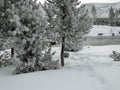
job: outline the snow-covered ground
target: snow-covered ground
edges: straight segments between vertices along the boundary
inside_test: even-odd
[[[92,29],[91,28],[90,33],[89,33],[85,36],[98,36],[98,33],[103,33],[103,36],[111,36],[113,32],[115,35],[116,36],[120,36],[120,32],[119,34],[120,30],[120,27],[116,27],[106,26],[98,25],[94,25]]]
[[[44,71],[40,71],[32,73],[16,75],[12,75],[13,70],[14,72],[14,67],[10,66],[11,67],[0,68],[0,90],[120,90],[120,62],[114,62],[110,57],[109,59],[109,54],[111,54],[113,50],[119,51],[120,53],[120,45],[114,45],[110,46],[85,46],[82,51],[81,51],[74,53],[70,53],[70,54],[69,58],[65,59],[65,67],[58,70]],[[55,49],[56,53],[53,59],[59,59],[60,49],[60,47],[54,47],[53,50],[54,51]]]

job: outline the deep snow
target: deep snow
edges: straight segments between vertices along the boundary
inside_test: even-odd
[[[12,75],[13,70],[14,72],[14,67],[10,66],[11,67],[0,68],[0,90],[120,90],[120,84],[119,86],[120,80],[120,62],[114,62],[110,57],[109,59],[109,54],[111,54],[113,50],[119,51],[120,45],[113,45],[109,46],[87,46],[82,49],[84,50],[74,53],[70,53],[70,57],[66,59],[65,60],[65,67],[58,70],[45,71],[41,71],[32,73],[16,75]],[[55,53],[54,59],[59,59],[59,57],[60,47],[55,47],[54,46],[53,51],[56,51],[56,55]]]

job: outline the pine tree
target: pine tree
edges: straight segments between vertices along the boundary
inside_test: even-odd
[[[115,15],[114,10],[111,6],[109,13],[110,25],[112,25],[112,20],[113,20]]]
[[[61,40],[61,65],[64,66],[64,54],[66,41],[67,42],[71,44],[71,43],[73,44],[74,42],[74,45],[78,46],[78,42],[80,43],[82,39],[82,35],[88,32],[88,31],[90,27],[91,26],[88,21],[90,20],[88,15],[86,14],[86,10],[85,12],[83,8],[85,7],[81,7],[79,10],[78,7],[80,3],[78,0],[47,0],[51,3],[55,5],[53,6],[56,6],[58,11],[57,14],[57,19],[56,17],[57,25],[56,24],[57,28],[54,29],[59,33]],[[85,24],[89,24],[89,25],[86,26]]]
[[[57,41],[57,38],[53,38],[57,36],[56,35],[54,31],[56,31],[54,29],[56,25],[56,11],[57,13],[56,8],[52,3],[48,3],[46,0],[43,6],[43,7],[46,12],[48,18],[47,19],[48,23],[49,23],[46,29],[47,29],[46,35],[48,39],[51,39]]]
[[[115,17],[114,15],[116,25],[118,25],[119,21],[119,16],[120,14],[118,9],[116,9],[115,12]]]
[[[41,70],[47,70],[49,65],[52,63],[56,64],[52,66],[55,66],[53,67],[49,67],[55,69],[57,66],[57,62],[53,62],[51,57],[49,55],[51,55],[50,52],[47,54],[42,53],[43,49],[41,44],[42,44],[41,42],[43,39],[45,35],[45,30],[47,23],[46,19],[43,14],[41,10],[41,8],[40,4],[37,4],[36,1],[28,0],[21,0],[12,5],[12,10],[13,18],[9,19],[11,20],[9,21],[15,25],[15,29],[14,30],[9,33],[11,33],[13,37],[9,38],[8,43],[10,43],[11,46],[14,47],[17,54],[18,55],[13,58],[18,62],[19,61],[18,65],[17,66],[15,74],[16,73],[24,73],[36,71]],[[46,55],[48,55],[49,62],[49,63],[45,61]]]
[[[0,24],[0,31],[1,29],[0,34],[1,32],[5,39],[8,35],[8,33],[7,33],[10,26],[9,25],[9,13],[8,9],[10,8],[10,2],[9,2],[6,0],[0,0],[1,5],[0,6],[0,21],[1,19]]]
[[[12,4],[13,4],[19,0],[13,0],[15,1],[11,0],[0,0],[0,4],[1,2],[0,7],[0,31],[1,37],[0,38],[2,38],[3,42],[2,43],[5,43],[7,41],[4,41],[8,39],[7,38],[11,37],[11,34],[8,32],[14,30],[14,26],[15,28],[14,24],[12,24],[10,23],[10,19],[12,16],[12,14],[10,10]],[[11,59],[14,55],[14,48],[11,48]],[[4,44],[1,46],[3,47],[4,45]]]
[[[94,22],[95,24],[96,18],[96,9],[94,5],[93,5],[91,10],[92,16]]]
[[[116,20],[118,18],[119,14],[119,10],[116,9],[115,12],[115,16],[114,16]]]
[[[69,45],[70,46],[66,48],[70,48],[70,51],[77,51],[81,49],[82,49],[82,42],[84,39],[85,38],[81,37],[89,32],[89,28],[91,27],[93,23],[92,19],[89,14],[88,10],[86,10],[85,5],[83,5],[77,8],[75,8],[74,15],[72,18],[72,22],[71,20],[72,24],[72,30],[75,30],[71,32],[73,33],[70,33],[67,37],[66,35],[66,40],[65,44]]]

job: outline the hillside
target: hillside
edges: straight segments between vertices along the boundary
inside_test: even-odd
[[[94,5],[96,9],[97,13],[97,17],[100,18],[108,18],[109,14],[109,11],[112,6],[115,10],[118,9],[119,11],[120,7],[120,2],[116,3],[87,3],[85,4],[87,9],[88,9],[90,12],[93,5]]]

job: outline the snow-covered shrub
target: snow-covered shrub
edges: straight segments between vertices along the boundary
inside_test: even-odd
[[[69,57],[69,53],[64,53],[64,58],[68,58]]]
[[[115,60],[113,61],[120,61],[120,53],[115,51],[113,51],[113,53],[109,56]]]
[[[74,45],[75,44],[71,44],[74,42],[70,43],[65,43],[65,51],[76,52],[77,52],[82,49],[82,43]]]
[[[0,54],[0,67],[4,67],[10,65],[14,64],[13,63],[11,59],[11,56],[9,51],[5,51],[4,53]]]
[[[56,61],[52,60],[52,55],[54,55],[54,53],[51,53],[51,49],[47,49],[49,50],[45,51],[45,54],[44,52],[42,57],[41,55],[41,60],[36,61],[35,63],[31,62],[27,63],[28,62],[24,62],[24,63],[20,61],[19,62],[15,70],[14,74],[26,73],[30,72],[39,71],[50,70],[54,70],[59,68],[59,64],[58,60]]]
[[[46,51],[45,52],[43,56],[41,61],[39,62],[42,63],[42,67],[46,70],[57,69],[59,67],[59,63],[58,60],[56,61],[53,60],[52,57],[55,53],[56,52],[51,53],[51,48],[50,48]]]

